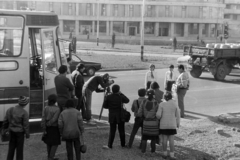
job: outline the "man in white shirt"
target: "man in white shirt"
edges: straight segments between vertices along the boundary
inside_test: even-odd
[[[175,83],[175,82],[177,78],[175,73],[174,72],[174,65],[170,65],[169,68],[169,72],[168,70],[165,74],[164,87],[167,92],[171,92],[173,83]]]
[[[185,70],[183,65],[179,65],[178,68],[178,70],[180,74],[177,79],[176,81],[177,89],[178,87],[177,91],[178,101],[178,105],[181,111],[181,118],[184,118],[184,98],[189,87],[189,76],[187,72]]]

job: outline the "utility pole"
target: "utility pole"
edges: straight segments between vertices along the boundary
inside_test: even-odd
[[[144,22],[145,8],[145,0],[143,0],[142,7],[142,19],[141,24],[142,22],[141,27],[141,61],[143,61],[144,47],[144,25],[145,27]]]
[[[100,2],[99,1],[101,0],[98,0],[98,4],[97,15],[97,46],[99,46],[99,21],[100,7]]]

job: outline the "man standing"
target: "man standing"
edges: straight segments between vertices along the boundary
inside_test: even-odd
[[[66,65],[62,65],[61,67],[60,65],[59,72],[60,74],[56,76],[54,80],[57,94],[58,98],[57,97],[57,102],[61,110],[61,111],[65,109],[65,105],[66,101],[72,97],[74,97],[73,93],[74,87],[72,83],[70,82],[69,78],[66,77],[67,73],[67,67]]]
[[[7,159],[8,160],[13,160],[15,151],[16,149],[16,159],[19,160],[23,160],[24,137],[24,133],[25,134],[27,139],[30,137],[29,132],[29,118],[28,114],[26,110],[24,110],[25,106],[29,103],[29,98],[28,98],[24,96],[20,96],[19,100],[18,101],[18,105],[7,110],[6,115],[3,122],[3,127],[6,128],[4,129],[9,128],[10,139],[8,152]],[[5,125],[9,124],[8,125],[8,126]]]
[[[90,78],[84,85],[82,91],[83,98],[85,98],[86,106],[86,119],[89,124],[95,124],[91,116],[92,114],[91,109],[92,93],[93,91],[100,92],[104,92],[104,90],[105,88],[110,86],[110,85],[114,83],[113,81],[109,81],[109,74],[107,73],[103,75],[97,75]],[[98,86],[100,85],[103,89],[99,89]]]
[[[115,42],[115,33],[113,33],[112,38],[112,48],[114,48]]]
[[[190,81],[189,80],[189,76],[187,72],[185,70],[183,65],[179,65],[178,68],[178,70],[180,74],[177,79],[176,82],[177,87],[178,87],[177,91],[178,101],[178,105],[181,111],[181,118],[184,118],[185,114],[184,116],[184,98],[188,89],[189,89],[189,85]]]
[[[84,106],[82,102],[82,90],[84,83],[83,72],[85,69],[85,65],[79,63],[77,66],[75,71],[73,71],[72,76],[73,81],[75,88],[75,94],[78,99],[78,104],[76,109],[79,110],[81,109],[83,118],[85,119],[85,111],[86,111]]]
[[[172,86],[174,82],[175,84],[175,82],[177,78],[175,73],[174,72],[174,65],[170,65],[169,67],[169,71],[166,72],[165,77],[164,83],[164,87],[167,92],[171,92]]]
[[[177,41],[176,37],[173,37],[172,48],[173,46],[173,52],[175,52],[177,45]]]

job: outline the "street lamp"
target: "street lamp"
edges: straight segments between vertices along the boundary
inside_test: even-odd
[[[143,61],[144,47],[144,22],[145,8],[145,0],[143,0],[142,7],[142,19],[141,24],[142,22],[141,29],[141,61]]]
[[[101,0],[98,0],[98,4],[97,15],[97,47],[99,44],[99,18],[100,10],[99,12],[100,8],[100,5],[99,1]]]

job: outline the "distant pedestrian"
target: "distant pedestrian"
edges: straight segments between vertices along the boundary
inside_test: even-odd
[[[169,68],[169,72],[168,70],[165,74],[164,87],[167,92],[171,92],[172,88],[172,86],[175,82],[177,78],[176,73],[174,71],[174,65],[170,65]]]
[[[188,89],[189,89],[189,85],[190,81],[189,80],[189,76],[187,72],[185,70],[183,65],[179,65],[178,68],[178,70],[180,74],[177,79],[176,82],[177,88],[179,89],[177,89],[178,105],[181,111],[181,118],[184,118],[185,117],[184,112],[184,98]]]
[[[159,131],[163,138],[162,142],[163,150],[163,158],[166,159],[167,157],[167,143],[169,140],[170,152],[170,159],[176,159],[176,157],[174,155],[174,135],[177,134],[177,130],[175,129],[179,128],[180,124],[180,116],[179,109],[175,101],[173,100],[172,99],[172,94],[169,92],[167,92],[164,97],[165,101],[160,104],[158,110],[156,114],[157,118],[160,119],[160,129]]]
[[[81,110],[83,119],[86,119],[85,115],[86,113],[86,109],[84,104],[83,103],[82,89],[84,84],[84,80],[83,73],[85,69],[85,65],[80,63],[79,63],[76,68],[76,69],[72,74],[73,81],[75,88],[75,94],[78,99],[77,111],[78,110],[82,109]]]
[[[57,99],[57,95],[53,94],[48,96],[48,105],[44,108],[42,120],[42,127],[45,135],[45,139],[44,141],[47,145],[48,160],[54,160],[54,158],[56,151],[58,147],[61,143],[60,134],[58,127],[58,120],[60,113],[60,108],[56,105]]]
[[[177,47],[177,41],[176,37],[173,37],[172,42],[173,51],[174,53]]]
[[[156,74],[154,70],[155,70],[155,65],[154,64],[150,64],[149,68],[149,72],[148,70],[145,76],[145,85],[144,83],[146,90],[150,88],[151,81],[152,82],[157,80]]]
[[[73,31],[71,30],[69,35],[69,39],[72,40],[73,35]]]
[[[147,94],[147,100],[146,100],[142,102],[138,111],[138,116],[140,117],[144,117],[144,120],[149,119],[157,121],[156,114],[156,113],[158,109],[158,104],[156,100],[155,102],[154,96],[155,98],[154,91],[150,89],[149,89],[146,94]],[[142,146],[141,150],[143,154],[144,152],[145,154],[147,145],[147,140],[151,140],[151,151],[153,154],[156,150],[156,144],[158,137],[158,135],[155,136],[151,135],[153,136],[148,135],[144,135],[144,133],[143,132],[142,139]]]
[[[66,65],[62,65],[61,67],[60,65],[59,72],[60,74],[55,77],[54,81],[57,94],[58,98],[57,99],[58,104],[61,110],[61,111],[65,109],[65,104],[67,100],[74,97],[73,93],[74,87],[72,83],[69,78],[66,77],[67,73],[67,67]]]
[[[220,42],[222,42],[223,38],[224,37],[220,36]]]
[[[29,116],[26,110],[23,109],[27,106],[27,105],[29,102],[29,98],[28,98],[24,96],[20,96],[18,100],[18,105],[17,105],[14,107],[9,108],[6,113],[3,123],[3,127],[6,129],[9,128],[9,132],[10,138],[8,152],[7,156],[7,160],[12,160],[14,159],[15,149],[16,151],[16,160],[23,160],[24,140],[24,136],[25,134],[27,139],[30,138],[29,131]]]
[[[112,87],[112,94],[108,95],[107,96],[105,100],[103,105],[104,107],[105,108],[109,110],[109,116],[108,120],[110,124],[110,130],[108,142],[108,145],[103,146],[104,149],[112,149],[116,131],[117,126],[118,128],[121,143],[121,147],[125,147],[125,123],[121,118],[121,108],[123,107],[122,105],[129,102],[129,100],[120,90],[120,86],[116,84],[115,83]]]
[[[74,103],[72,99],[68,99],[66,103],[66,108],[60,115],[58,121],[59,130],[63,140],[66,141],[66,147],[68,160],[73,160],[73,145],[75,149],[76,159],[76,160],[80,160],[81,159],[80,144],[80,137],[82,133],[83,135],[84,130],[82,117],[80,113],[77,109],[74,108]]]
[[[114,48],[115,42],[115,37],[116,37],[115,33],[113,33],[112,38],[112,48]]]
[[[197,42],[199,42],[199,35],[197,35]]]
[[[145,88],[142,88],[138,89],[138,94],[139,98],[134,100],[132,104],[131,110],[135,113],[134,114],[135,118],[133,128],[130,136],[129,141],[127,145],[127,147],[131,148],[133,143],[134,139],[135,136],[138,131],[139,127],[140,129],[140,126],[142,131],[143,119],[143,118],[138,116],[138,111],[140,107],[140,106],[144,100],[146,100],[145,96],[146,94],[146,90]],[[141,140],[139,148],[141,149],[142,143],[142,142]]]
[[[154,91],[155,97],[155,99],[158,103],[159,105],[161,103],[163,98],[164,92],[160,90],[160,88],[159,84],[155,81],[153,81],[150,86],[150,88]]]

